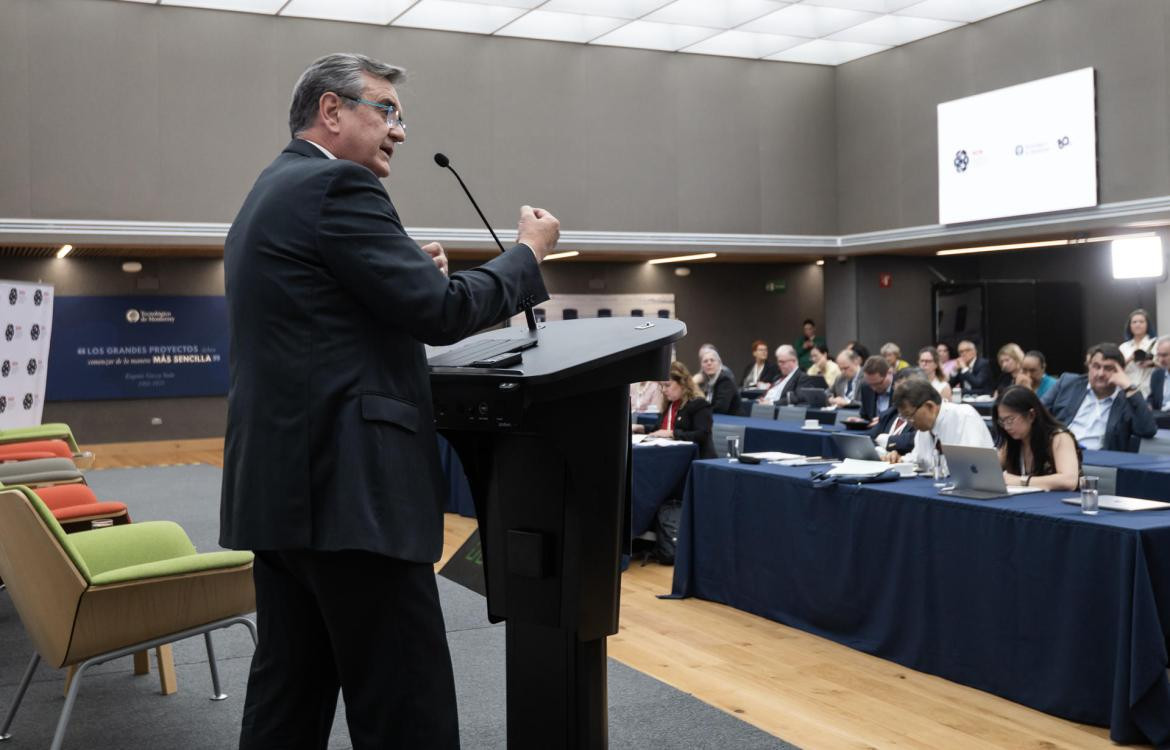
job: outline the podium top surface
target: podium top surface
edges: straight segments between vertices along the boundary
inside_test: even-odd
[[[548,322],[539,324],[536,333],[521,327],[511,327],[483,332],[446,347],[427,347],[428,361],[469,344],[504,339],[537,339],[537,345],[522,351],[522,361],[499,369],[479,367],[430,367],[432,381],[463,380],[470,378],[521,380],[536,383],[560,380],[582,374],[639,354],[669,345],[686,335],[686,325],[679,320],[656,318],[611,317]]]

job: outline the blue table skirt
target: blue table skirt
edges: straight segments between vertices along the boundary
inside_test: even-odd
[[[632,534],[638,536],[651,528],[659,506],[670,497],[681,497],[691,463],[697,455],[697,447],[693,444],[682,445],[634,446],[632,456]],[[467,517],[475,517],[474,500],[459,457],[448,441],[439,435],[439,443],[441,463],[447,482],[448,499],[446,510]]]
[[[1109,727],[1113,741],[1170,743],[1170,684],[1167,679],[1167,637],[1170,633],[1170,512],[1080,514],[1079,508],[1059,502],[1064,493],[1041,493],[985,502],[943,498],[925,478],[885,484],[812,488],[806,468],[741,465],[724,459],[694,462],[686,489],[673,592],[721,602],[944,678],[978,688],[1067,719]]]
[[[1084,451],[1083,463],[1087,465],[1108,466],[1117,468],[1117,494],[1127,496],[1170,501],[1170,456],[1110,451]],[[1160,512],[1170,513],[1170,510]]]
[[[837,449],[830,436],[833,432],[840,432],[845,429],[838,425],[823,426],[816,430],[804,430],[801,422],[758,419],[725,415],[715,415],[716,424],[743,425],[745,432],[742,450],[746,452],[777,451],[811,456],[815,455],[840,458],[842,454]]]

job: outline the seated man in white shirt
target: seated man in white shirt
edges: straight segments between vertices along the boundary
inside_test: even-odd
[[[799,393],[800,388],[808,387],[809,376],[798,367],[798,356],[795,348],[786,344],[778,347],[775,352],[776,361],[779,371],[779,378],[760,399],[760,403],[779,403],[783,404],[796,403],[803,400]]]
[[[930,469],[937,458],[943,459],[944,475],[946,472],[942,444],[993,448],[994,444],[990,433],[982,418],[972,406],[943,401],[937,390],[924,379],[910,378],[896,386],[892,400],[901,417],[909,421],[916,431],[913,450],[903,457],[893,450],[884,459],[894,464],[900,461],[915,463],[921,468]]]

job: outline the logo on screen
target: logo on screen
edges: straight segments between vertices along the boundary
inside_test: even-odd
[[[33,299],[35,306],[41,306],[43,299],[43,292],[39,289],[35,291]]]
[[[11,371],[11,364],[9,360],[4,360],[0,366],[0,376],[5,377],[5,378],[9,376]]]
[[[30,410],[32,407],[34,402],[34,398],[32,393],[26,393],[23,399],[23,408],[26,410]]]
[[[1062,149],[1070,145],[1070,140],[1068,136],[1063,136],[1057,140],[1058,149]]]
[[[126,321],[130,323],[138,323],[141,319],[141,313],[136,309],[130,309],[126,311],[125,316]]]
[[[27,364],[26,369],[29,376],[35,375],[37,368],[37,361],[34,359],[30,359]]]
[[[40,331],[41,330],[39,324],[33,324],[30,330],[30,335],[31,339],[35,341],[39,339]]]
[[[973,463],[970,467],[972,475],[973,474],[978,474],[978,467],[974,464]]]
[[[8,295],[8,298],[10,305],[15,305],[17,301],[18,297],[18,293],[16,288],[11,288]]]
[[[953,162],[956,172],[961,173],[966,171],[970,162],[968,154],[965,150],[959,150],[955,155]]]
[[[8,324],[5,329],[5,340],[10,341],[14,338],[15,329],[13,324]]]
[[[5,411],[7,404],[7,398],[3,396],[0,396],[0,413],[3,413]]]

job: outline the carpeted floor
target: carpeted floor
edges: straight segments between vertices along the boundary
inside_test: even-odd
[[[210,681],[202,639],[190,639],[174,645],[179,693],[165,698],[159,695],[156,672],[147,677],[133,677],[129,657],[92,670],[83,682],[64,746],[94,750],[166,749],[171,750],[221,750],[235,746],[252,646],[246,631],[239,627],[214,635],[223,688],[230,698],[221,702],[209,702]],[[789,748],[794,747],[646,675],[609,660],[610,745],[615,748]],[[488,624],[482,597],[440,577],[439,584],[457,684],[462,745],[470,750],[505,747],[504,674],[504,626]],[[217,550],[220,469],[208,465],[90,471],[86,478],[100,498],[126,501],[136,521],[167,519],[181,523],[201,551]],[[41,666],[16,718],[4,750],[48,747],[63,701],[63,672]],[[10,599],[0,591],[0,714],[6,711],[32,651]],[[338,749],[351,747],[340,702],[329,747]]]

